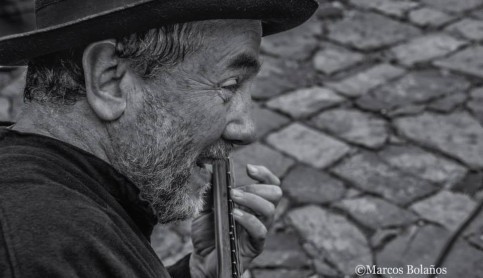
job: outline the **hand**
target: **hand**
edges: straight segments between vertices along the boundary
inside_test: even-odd
[[[247,266],[250,262],[262,252],[268,231],[274,219],[275,209],[282,197],[282,191],[280,187],[280,181],[273,173],[263,166],[259,166],[247,165],[247,174],[253,179],[260,182],[260,184],[253,184],[240,187],[231,192],[232,199],[240,208],[234,209],[234,216],[236,223],[243,228],[238,235],[240,240],[239,243],[240,258],[243,266]],[[217,269],[217,256],[215,248],[214,216],[212,211],[204,211],[200,216],[193,220],[192,227],[192,238],[194,249],[190,261],[190,269],[192,278],[215,278]]]

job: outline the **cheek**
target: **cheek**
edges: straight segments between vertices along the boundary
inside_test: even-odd
[[[193,132],[194,139],[200,142],[212,141],[219,139],[223,132],[226,124],[227,109],[219,96],[211,97],[206,94],[205,97],[193,98],[181,104],[183,108],[182,115],[184,115],[184,120],[189,124],[190,128]]]

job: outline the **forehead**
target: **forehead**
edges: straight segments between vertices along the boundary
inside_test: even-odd
[[[241,53],[245,53],[250,55],[257,56],[260,47],[262,32],[261,22],[257,20],[211,20],[209,21],[200,22],[199,30],[200,30],[202,37],[202,44],[198,53],[202,58],[214,60],[221,60],[229,58]]]

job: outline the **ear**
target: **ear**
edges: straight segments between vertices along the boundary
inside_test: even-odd
[[[101,120],[108,121],[113,121],[122,116],[126,108],[127,102],[127,93],[120,84],[126,73],[127,67],[125,62],[116,55],[115,49],[116,43],[112,39],[91,43],[84,51],[82,60],[85,78],[87,100],[90,106]]]

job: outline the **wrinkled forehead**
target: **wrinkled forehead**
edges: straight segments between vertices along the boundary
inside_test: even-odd
[[[229,40],[252,40],[259,43],[261,42],[262,32],[262,25],[260,20],[232,19],[224,19],[220,20],[210,20],[197,22],[199,23],[199,30],[202,32],[205,42],[215,41],[219,44],[223,44]]]

